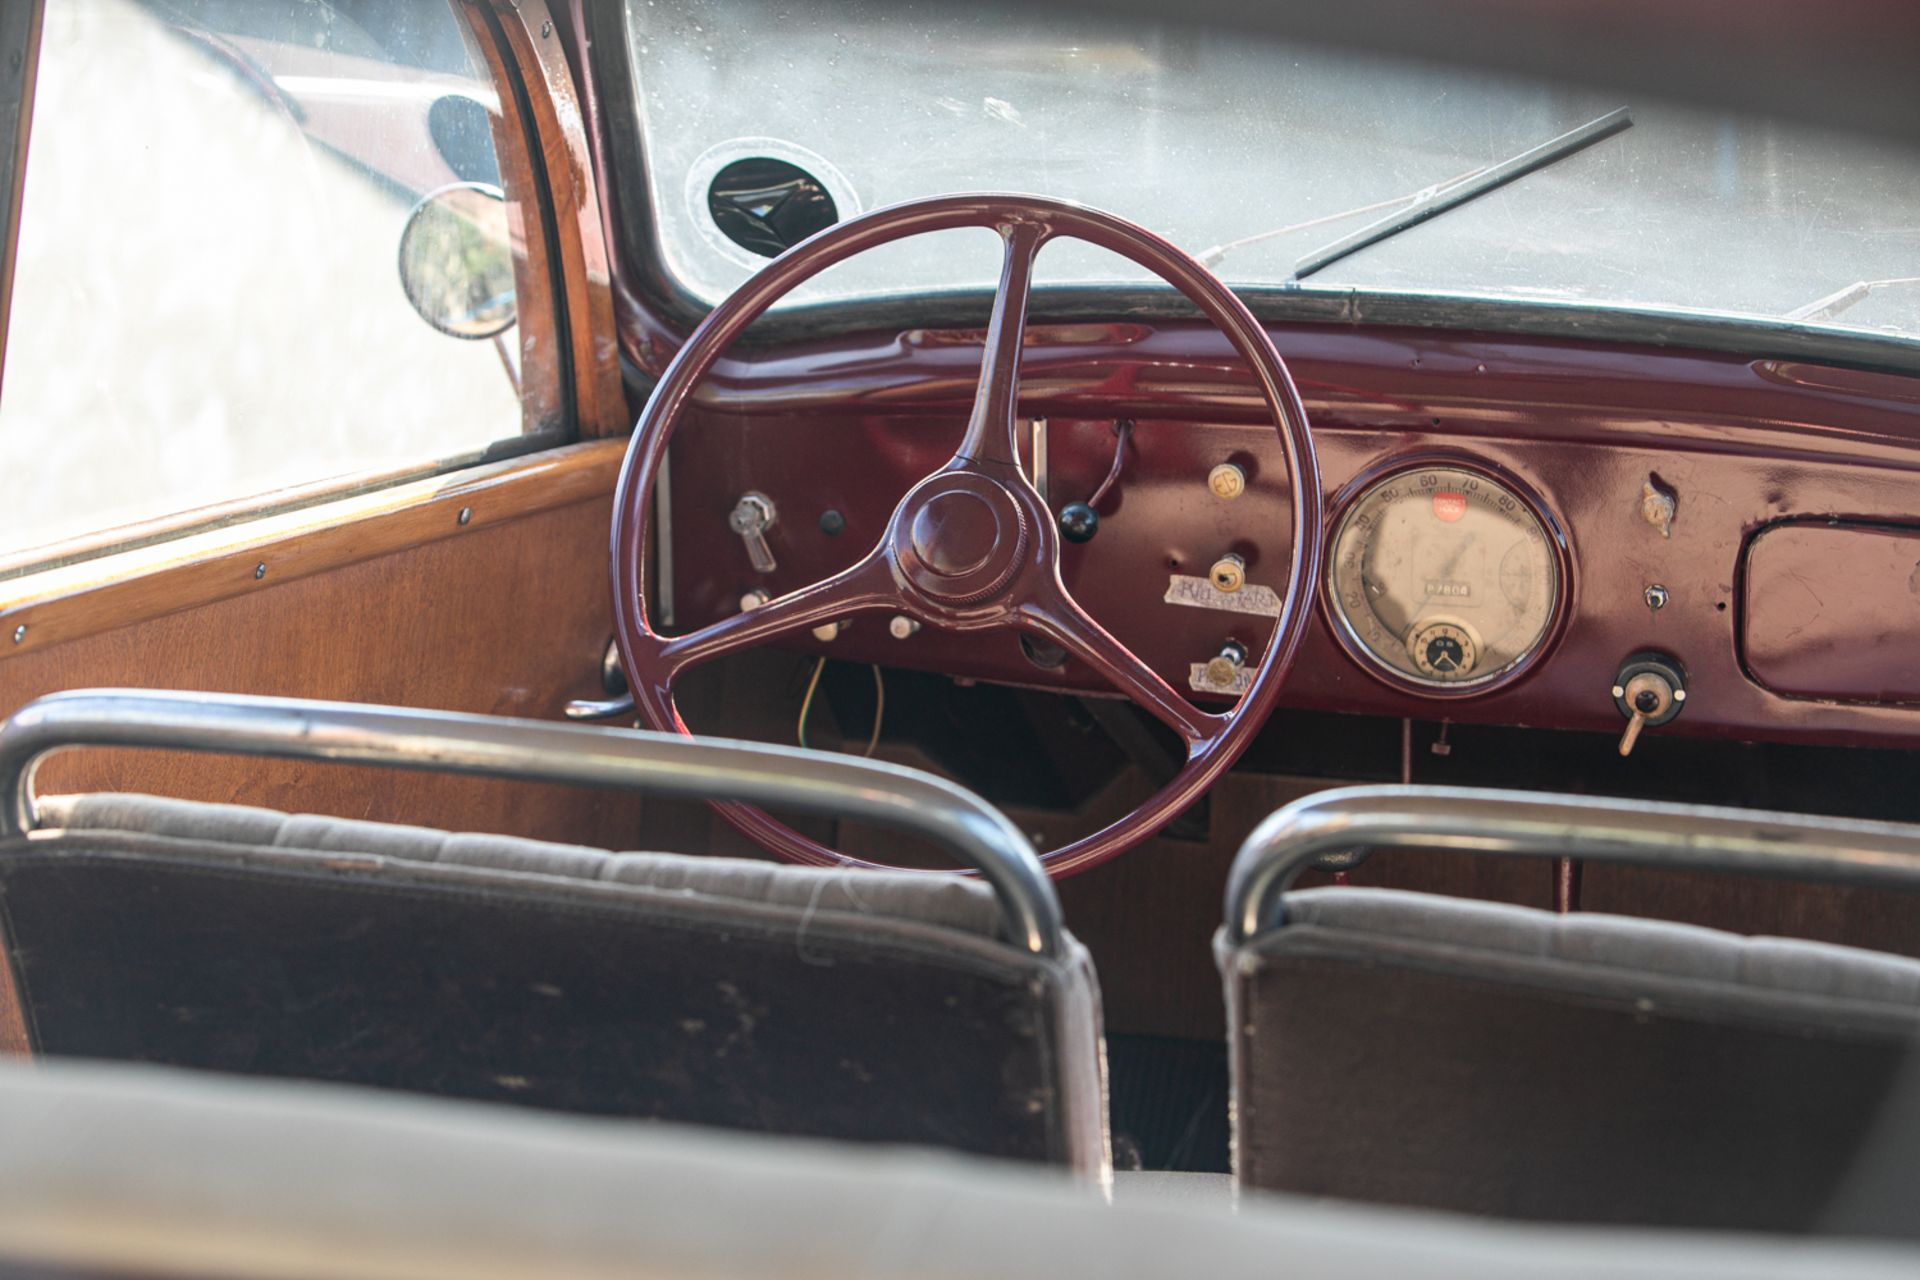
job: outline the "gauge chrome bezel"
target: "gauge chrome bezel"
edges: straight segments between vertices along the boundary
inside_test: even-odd
[[[1387,458],[1361,471],[1335,495],[1323,547],[1323,563],[1319,595],[1323,618],[1349,658],[1370,676],[1398,692],[1429,699],[1457,699],[1482,696],[1508,688],[1531,673],[1557,645],[1566,627],[1573,590],[1573,557],[1565,528],[1534,489],[1508,469],[1481,457],[1447,451],[1433,451]],[[1416,676],[1387,665],[1361,637],[1338,603],[1335,580],[1338,564],[1335,552],[1348,521],[1362,502],[1380,486],[1405,475],[1440,468],[1469,472],[1511,494],[1543,529],[1556,569],[1554,598],[1541,636],[1524,652],[1502,668],[1464,681],[1437,681]]]

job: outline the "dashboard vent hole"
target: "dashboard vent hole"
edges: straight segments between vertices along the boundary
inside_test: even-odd
[[[817,178],[792,162],[766,157],[748,157],[728,163],[714,175],[707,192],[708,211],[716,226],[729,240],[753,253],[770,258],[838,221],[839,213],[832,196]]]

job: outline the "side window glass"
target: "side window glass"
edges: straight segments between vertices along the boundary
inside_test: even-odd
[[[444,0],[46,0],[26,162],[8,340],[0,382],[0,566],[31,563],[47,545],[78,538],[107,547],[144,533],[137,525],[243,501],[269,506],[298,492],[456,466],[541,423],[523,423],[522,365],[538,366],[552,346],[551,301],[537,219],[521,186],[528,166],[511,102],[503,109],[475,5]]]

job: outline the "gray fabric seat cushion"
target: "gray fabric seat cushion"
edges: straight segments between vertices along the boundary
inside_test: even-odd
[[[1094,1188],[1042,1170],[913,1150],[894,1151],[554,1116],[307,1084],[231,1080],[149,1068],[0,1068],[0,1258],[27,1258],[85,1273],[279,1276],[588,1277],[977,1280],[1156,1280],[1200,1274],[1219,1280],[1296,1276],[1348,1280],[1680,1280],[1892,1280],[1920,1273],[1920,1251],[1895,1246],[1508,1225],[1262,1195],[1242,1197],[1237,1214],[1221,1202],[1135,1200],[1106,1204]]]
[[[711,897],[780,908],[906,919],[981,936],[999,936],[1003,912],[989,887],[977,880],[941,875],[799,868],[780,864],[643,852],[615,853],[589,847],[311,815],[291,815],[261,808],[198,803],[145,795],[106,793],[42,799],[39,803],[42,827],[82,831],[129,832],[219,845],[366,856],[409,862],[627,885],[664,894]]]
[[[1332,887],[1291,892],[1284,901],[1285,926],[1262,939],[1258,946],[1299,952],[1363,946],[1384,961],[1583,989],[1602,995],[1628,995],[1714,1005],[1752,1013],[1811,1018],[1823,1024],[1920,1025],[1920,960],[1799,939],[1743,936],[1681,923],[1588,913],[1557,914],[1525,907],[1394,890]]]

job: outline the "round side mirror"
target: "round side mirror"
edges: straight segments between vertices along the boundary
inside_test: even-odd
[[[401,282],[409,302],[426,322],[444,333],[463,339],[489,339],[513,325],[517,314],[513,256],[503,191],[483,183],[463,182],[443,187],[424,196],[408,214],[399,242],[398,263]]]

